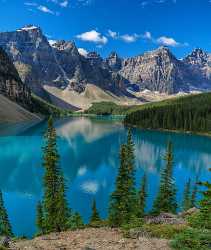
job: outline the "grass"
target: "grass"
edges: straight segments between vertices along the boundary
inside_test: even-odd
[[[205,230],[189,228],[187,229],[175,236],[174,240],[171,242],[171,246],[173,249],[180,250],[210,250],[211,248],[211,231],[209,230]]]
[[[173,105],[183,103],[184,105],[188,104],[189,105],[197,103],[200,104],[206,102],[211,102],[211,93],[203,93],[201,94],[192,94],[180,97],[177,97],[161,101],[156,102],[152,102],[140,105],[124,106],[126,105],[118,105],[114,103],[110,102],[105,102],[93,103],[93,104],[89,109],[84,112],[88,114],[107,115],[124,115],[141,110],[148,109],[146,108],[161,107],[171,105]]]
[[[185,225],[180,225],[162,224],[146,224],[144,225],[143,226],[143,231],[147,233],[152,237],[159,238],[172,239],[179,234],[183,232],[183,231],[187,229],[187,226]]]
[[[35,113],[39,113],[46,116],[52,115],[58,117],[67,116],[72,113],[71,111],[62,109],[48,102],[37,96],[33,94],[32,95],[32,99],[34,107],[34,111]]]

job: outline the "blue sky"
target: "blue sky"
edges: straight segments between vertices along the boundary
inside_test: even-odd
[[[105,57],[112,51],[116,51],[120,56],[125,57],[133,56],[155,48],[161,45],[168,45],[179,59],[189,53],[194,48],[199,47],[211,52],[211,0],[0,0],[0,31],[7,31],[14,30],[28,24],[33,24],[41,27],[44,33],[52,40],[62,39],[75,41],[77,46],[86,50],[95,50]]]

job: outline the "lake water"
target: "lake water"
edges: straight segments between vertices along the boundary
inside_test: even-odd
[[[94,197],[97,202],[97,206],[102,217],[105,218],[107,214],[109,195],[113,190],[116,176],[119,164],[119,148],[121,144],[125,142],[127,131],[119,121],[113,121],[110,119],[71,118],[56,121],[55,124],[57,131],[59,152],[61,156],[60,162],[66,178],[68,190],[67,194],[70,206],[74,211],[78,211],[83,217],[84,221],[87,222],[91,212],[91,204]],[[42,156],[43,134],[46,128],[46,122],[41,123],[33,126],[31,124],[14,127],[0,128],[3,132],[0,138],[0,187],[3,192],[5,203],[15,234],[19,236],[25,235],[30,237],[36,232],[35,223],[35,212],[37,201],[41,199],[42,195],[42,177],[43,173],[42,162]],[[167,140],[172,140],[174,147],[174,175],[178,189],[177,198],[180,203],[185,184],[190,176],[193,181],[198,174],[202,180],[206,180],[211,177],[208,169],[211,163],[211,138],[199,136],[166,132],[146,131],[137,129],[133,129],[133,136],[135,144],[135,148],[137,172],[137,186],[140,187],[140,180],[144,172],[147,172],[148,182],[148,198],[147,207],[148,211],[152,207],[152,202],[158,190],[160,173],[164,165],[162,158],[165,152]]]

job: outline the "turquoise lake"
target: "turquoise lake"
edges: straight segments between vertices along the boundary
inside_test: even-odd
[[[119,164],[119,148],[121,144],[125,142],[127,131],[120,121],[98,118],[69,118],[55,121],[57,131],[59,152],[61,157],[60,162],[66,178],[68,190],[67,195],[70,207],[81,214],[85,222],[88,222],[91,211],[91,204],[94,197],[96,200],[97,206],[103,219],[107,216],[109,197],[110,193],[113,191]],[[0,188],[2,189],[5,203],[14,232],[18,236],[26,236],[30,237],[36,232],[35,221],[35,216],[36,204],[42,197],[42,178],[43,174],[42,159],[43,134],[46,128],[46,122],[42,122],[33,126],[30,124],[24,124],[13,126],[0,127]],[[186,134],[152,131],[145,131],[138,129],[133,129],[133,138],[135,143],[137,187],[139,187],[141,178],[144,172],[147,172],[148,182],[148,198],[147,207],[148,211],[151,207],[159,186],[159,180],[161,171],[164,165],[163,156],[165,152],[167,140],[171,140],[174,145],[174,176],[178,190],[177,195],[177,199],[180,205],[185,184],[189,177],[194,181],[197,175],[202,180],[208,180],[211,176],[208,170],[211,165],[211,138],[207,137]]]

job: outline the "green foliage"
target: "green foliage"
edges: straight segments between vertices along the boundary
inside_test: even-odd
[[[125,124],[130,124],[138,126],[142,128],[151,129],[161,129],[176,130],[198,132],[210,132],[211,126],[211,108],[210,110],[211,102],[211,93],[204,93],[197,95],[192,95],[185,97],[177,98],[165,101],[148,104],[131,109],[127,114],[124,120]]]
[[[56,204],[57,216],[55,219],[58,226],[57,227],[58,231],[63,231],[67,229],[68,227],[68,222],[70,215],[70,209],[68,208],[68,204],[66,196],[66,188],[64,178],[62,173],[60,171],[58,178],[58,188],[56,198]]]
[[[191,179],[189,179],[185,186],[183,197],[183,201],[182,205],[183,211],[186,211],[191,208]]]
[[[93,103],[91,107],[87,110],[84,112],[88,114],[105,115],[124,115],[130,108],[130,106],[120,106],[114,103],[110,102],[101,102],[97,103]]]
[[[211,249],[211,231],[207,230],[201,230],[190,228],[188,228],[176,236],[174,240],[172,241],[171,245],[174,249],[181,250],[207,250]]]
[[[90,223],[89,223],[91,226],[96,225],[101,221],[101,219],[96,206],[96,202],[94,199],[92,206],[92,214],[90,219]]]
[[[82,219],[79,213],[73,213],[69,218],[68,224],[68,228],[72,230],[82,229],[84,228],[84,224]]]
[[[132,139],[131,130],[128,134],[127,144],[122,144],[120,152],[120,163],[119,172],[116,181],[116,187],[114,191],[111,196],[109,212],[109,225],[117,227],[121,225],[126,224],[130,221],[131,217],[136,213],[135,209],[137,208],[137,203],[135,185],[135,177],[134,154],[134,145]]]
[[[124,236],[125,237],[129,238],[131,237],[130,234],[130,230],[133,230],[134,229],[139,231],[143,226],[144,222],[143,218],[137,218],[137,216],[131,216],[130,221],[121,225],[121,227],[120,227],[122,232]]]
[[[162,224],[144,224],[143,227],[143,231],[145,232],[152,237],[159,238],[172,239],[177,235],[182,232],[188,227],[184,225],[180,225]]]
[[[172,144],[170,141],[167,146],[167,150],[164,159],[166,162],[166,166],[163,171],[161,175],[160,188],[157,196],[154,203],[152,213],[156,215],[156,214],[160,214],[161,212],[165,212],[176,213],[177,206],[176,199],[176,188],[174,182],[175,182],[173,178],[173,149]]]
[[[42,235],[45,231],[45,224],[43,211],[43,207],[41,202],[38,202],[37,207],[36,225],[38,229],[38,230],[37,234],[40,235],[40,234]]]
[[[70,211],[69,211],[65,194],[65,184],[63,176],[61,170],[59,166],[59,156],[57,148],[56,131],[54,127],[52,118],[49,118],[47,130],[45,136],[45,145],[43,149],[44,153],[44,160],[43,165],[45,169],[44,182],[44,193],[43,208],[44,228],[38,228],[44,232],[52,232],[66,230]],[[37,222],[39,219],[40,215],[38,214]]]
[[[200,207],[199,220],[200,222],[203,226],[203,228],[211,229],[211,182],[207,182],[203,182],[199,184],[205,188],[205,189],[202,193],[203,197],[201,201],[200,202]],[[211,169],[210,170],[211,172]]]
[[[0,192],[0,235],[4,236],[8,236],[12,237],[13,235],[12,229],[8,216],[7,211],[4,205],[3,196],[1,190]]]
[[[190,200],[190,207],[193,208],[193,207],[197,207],[196,197],[198,192],[198,184],[197,186],[198,181],[198,177],[197,176],[196,181],[194,184]]]
[[[72,111],[70,110],[65,110],[55,106],[52,104],[33,94],[32,94],[33,112],[42,114],[43,115],[49,116],[51,115],[55,117],[59,117],[66,116],[72,113]]]
[[[7,250],[9,249],[3,246],[0,246],[0,250]]]
[[[147,177],[145,173],[144,175],[141,182],[141,187],[138,193],[138,199],[137,199],[138,201],[137,216],[140,218],[144,217],[146,204],[147,192]]]

